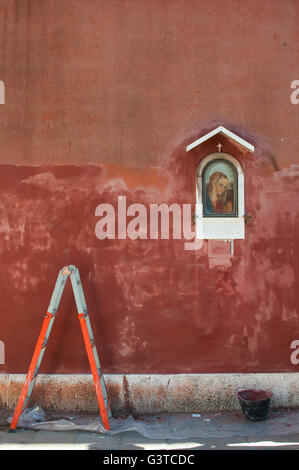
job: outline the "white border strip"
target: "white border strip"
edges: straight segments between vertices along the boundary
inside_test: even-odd
[[[199,374],[103,374],[111,401],[112,409],[116,411],[128,411],[138,414],[161,413],[185,413],[205,411],[218,411],[239,409],[239,405],[236,395],[237,390],[248,388],[270,390],[274,393],[271,401],[271,407],[299,407],[299,372],[290,373],[261,373],[241,374],[235,373]],[[91,374],[39,374],[30,402],[37,404],[45,409],[65,411],[98,412],[98,406]],[[0,374],[0,401],[5,408],[14,409],[26,377],[25,374]]]

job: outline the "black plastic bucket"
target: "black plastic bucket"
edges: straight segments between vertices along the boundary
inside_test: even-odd
[[[248,389],[246,390],[241,390],[237,392],[237,396],[242,410],[244,414],[249,420],[254,421],[258,421],[265,420],[267,416],[270,404],[271,398],[273,394],[269,391]]]

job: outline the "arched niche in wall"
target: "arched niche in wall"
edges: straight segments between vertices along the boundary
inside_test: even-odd
[[[198,239],[217,240],[224,240],[245,239],[245,209],[244,188],[246,176],[238,159],[231,153],[221,151],[223,144],[217,143],[218,152],[210,152],[202,158],[197,167],[196,172],[196,235]],[[220,134],[230,141],[246,150],[250,152],[254,151],[253,145],[237,135],[222,126],[219,126],[190,144],[186,148],[187,152],[208,141],[215,142],[215,138]]]

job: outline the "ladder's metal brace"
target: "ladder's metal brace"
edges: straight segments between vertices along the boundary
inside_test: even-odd
[[[14,431],[17,425],[20,415],[25,409],[30,399],[37,377],[41,363],[55,318],[67,279],[70,276],[80,323],[93,378],[101,416],[103,424],[106,430],[110,430],[109,419],[112,415],[104,378],[102,373],[93,335],[86,304],[81,281],[78,269],[75,266],[69,265],[60,270],[47,312],[44,316],[44,320],[29,368],[14,414],[10,427],[10,431]]]

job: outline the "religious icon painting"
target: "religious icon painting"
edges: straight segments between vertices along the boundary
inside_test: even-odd
[[[238,217],[237,196],[237,172],[233,165],[229,161],[222,159],[215,159],[206,165],[203,172],[202,186],[203,194],[203,216],[222,217]]]

